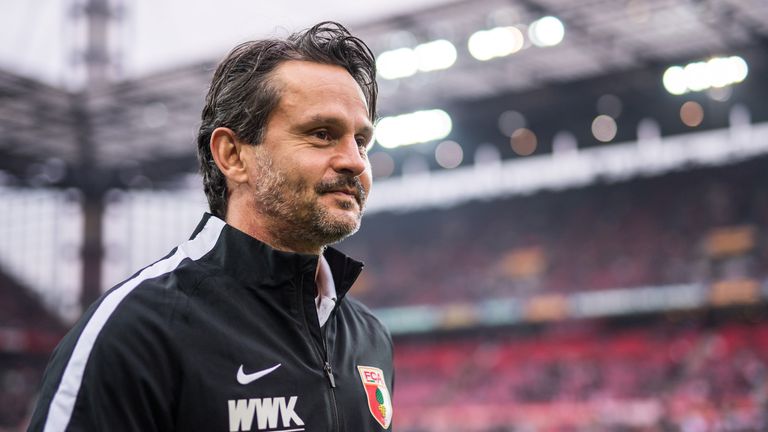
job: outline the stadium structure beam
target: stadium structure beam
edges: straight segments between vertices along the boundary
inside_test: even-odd
[[[88,111],[88,95],[94,89],[108,84],[113,60],[108,52],[109,32],[113,15],[111,6],[107,0],[88,0],[84,8],[88,36],[84,59],[87,73],[87,81],[85,89],[75,97],[73,107],[79,151],[79,164],[77,168],[79,184],[79,188],[83,193],[84,234],[82,256],[83,276],[82,280],[81,301],[84,310],[99,297],[101,290],[102,263],[104,258],[103,231],[104,202],[108,184],[101,180],[104,169],[99,167],[96,156],[97,150],[91,120]]]

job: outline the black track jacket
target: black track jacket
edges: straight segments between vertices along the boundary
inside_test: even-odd
[[[382,324],[361,304],[345,295],[362,269],[362,264],[329,247],[324,254],[332,272],[339,300],[326,325],[319,327],[315,303],[317,256],[280,252],[241,232],[207,213],[191,238],[165,257],[104,294],[86,313],[56,348],[46,372],[29,431],[213,431],[338,431],[355,432],[391,430],[393,377],[391,338]]]

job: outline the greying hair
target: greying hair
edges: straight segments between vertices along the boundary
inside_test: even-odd
[[[376,119],[376,103],[378,90],[376,82],[376,68],[373,53],[363,41],[351,35],[345,27],[338,23],[329,21],[320,23],[307,30],[293,34],[284,39],[269,39],[246,42],[235,47],[217,67],[206,98],[197,139],[199,164],[203,179],[204,189],[212,214],[221,218],[226,216],[228,196],[226,179],[215,163],[210,148],[211,133],[218,127],[229,127],[241,141],[254,145],[259,144],[263,138],[268,118],[280,100],[280,91],[271,81],[272,73],[283,61],[300,60],[340,66],[346,69],[362,89],[368,105],[369,117],[372,122]]]

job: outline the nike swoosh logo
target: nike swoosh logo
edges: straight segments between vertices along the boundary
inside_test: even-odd
[[[243,365],[241,364],[238,370],[237,375],[237,382],[243,385],[246,385],[254,381],[259,379],[272,372],[281,366],[281,364],[278,364],[270,368],[255,372],[254,373],[246,374],[243,369]]]

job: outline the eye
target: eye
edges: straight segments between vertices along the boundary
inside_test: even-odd
[[[322,129],[313,132],[313,136],[321,140],[326,141],[330,140],[332,139],[331,135],[328,130]]]
[[[372,143],[372,139],[368,137],[361,135],[359,135],[355,137],[357,144],[360,148],[364,149],[367,151]]]

